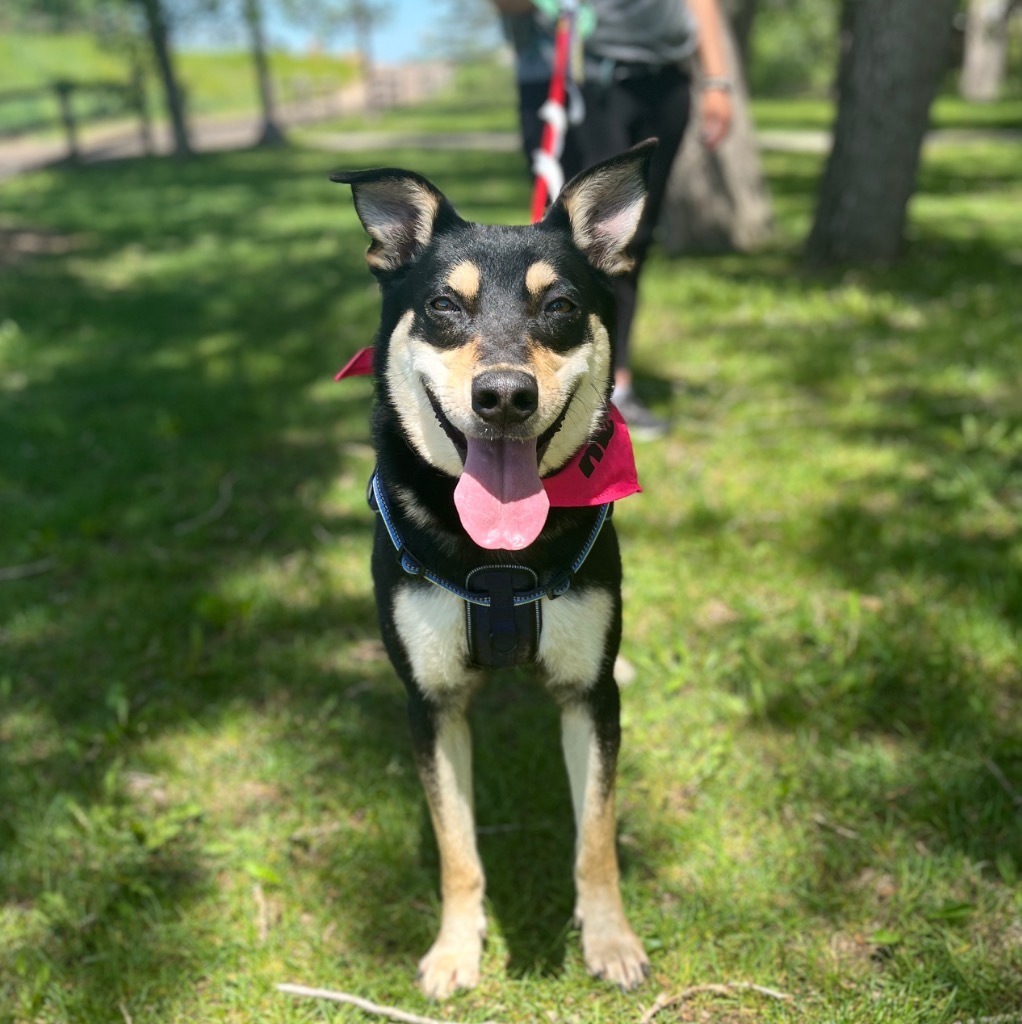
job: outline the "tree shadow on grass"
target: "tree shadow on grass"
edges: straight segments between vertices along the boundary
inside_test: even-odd
[[[767,287],[782,300],[777,322],[721,326],[735,353],[753,353],[763,388],[768,419],[780,396],[798,412],[780,427],[805,444],[808,459],[821,451],[820,490],[800,494],[798,511],[777,511],[768,527],[746,526],[736,511],[710,516],[699,506],[674,530],[719,544],[726,558],[749,549],[743,530],[795,567],[794,577],[819,581],[805,598],[771,589],[695,645],[712,647],[719,679],[746,699],[749,732],[775,754],[781,781],[772,799],[805,836],[805,873],[791,889],[800,915],[781,925],[796,929],[817,915],[836,933],[859,933],[869,961],[869,932],[901,935],[896,951],[875,949],[867,971],[901,976],[956,990],[955,1012],[962,1016],[1018,1011],[1018,954],[1012,907],[1022,846],[1022,682],[1016,654],[1022,620],[1022,535],[1019,530],[1022,409],[1015,384],[1022,374],[1017,341],[1017,254],[996,232],[957,219],[915,226],[906,262],[894,268],[809,272],[788,256],[718,263],[721,275],[759,289]],[[773,426],[748,418],[746,444]],[[954,175],[941,173],[932,190],[954,192]],[[988,950],[983,960],[961,956],[968,942]],[[988,177],[993,188],[1005,183],[1001,169]],[[707,885],[707,898],[723,902],[724,894]],[[805,312],[819,309],[818,324]]]
[[[44,1008],[77,1020],[126,1008],[153,1012],[196,984],[222,940],[188,917],[189,907],[217,899],[217,862],[203,847],[216,839],[181,795],[162,792],[157,751],[164,740],[196,727],[214,732],[242,706],[261,711],[284,693],[310,713],[336,691],[360,684],[361,671],[325,668],[323,650],[310,651],[309,635],[350,651],[376,631],[367,582],[298,616],[304,594],[296,584],[278,606],[258,580],[290,565],[325,595],[331,585],[318,553],[353,546],[368,551],[371,523],[359,500],[344,508],[327,496],[339,479],[364,488],[367,390],[319,398],[318,385],[349,353],[337,325],[351,323],[355,348],[373,334],[373,299],[363,277],[360,234],[349,228],[346,251],[322,224],[292,209],[317,195],[285,153],[272,160],[242,155],[198,160],[183,169],[149,161],[48,175],[27,186],[3,216],[82,237],[68,255],[25,261],[5,270],[0,290],[0,320],[6,320],[3,354],[13,383],[0,412],[3,436],[14,439],[0,454],[5,525],[0,563],[42,565],[38,575],[6,583],[2,595],[0,800],[5,810],[0,845],[5,881],[5,968],[0,983],[7,1004],[30,1017]],[[368,727],[359,740],[369,748],[388,746]]]
[[[245,972],[246,948],[205,923],[210,908],[244,885],[282,886],[326,935],[333,921],[386,959],[421,955],[433,933],[432,915],[418,904],[387,916],[360,915],[366,893],[378,892],[378,908],[406,895],[427,901],[436,884],[433,843],[409,750],[403,697],[378,647],[368,568],[372,520],[362,497],[368,471],[368,387],[355,381],[329,389],[331,373],[374,334],[378,300],[362,259],[367,244],[346,193],[327,182],[332,158],[284,150],[203,157],[183,166],[148,160],[48,173],[0,198],[0,221],[55,232],[74,244],[5,268],[0,287],[0,368],[7,390],[0,411],[0,484],[4,524],[0,566],[39,565],[38,574],[3,584],[0,594],[0,856],[5,882],[1,995],[27,1017],[47,1010],[77,1020],[118,1012],[164,1014],[218,962]],[[479,801],[491,899],[521,972],[552,969],[563,954],[556,941],[570,912],[571,811],[552,712],[505,697],[480,717]],[[211,764],[196,764],[194,781],[206,806],[226,805],[210,820],[181,791],[166,793],[160,765],[179,770],[174,752],[195,732],[209,736]],[[216,821],[256,812],[263,799],[280,815],[270,850],[223,851]],[[470,198],[485,154],[407,155],[454,197]],[[240,722],[259,730],[236,754],[250,762],[252,796],[220,791],[214,760]],[[504,210],[500,195],[490,192],[472,211]],[[326,819],[337,837],[307,841]],[[240,933],[262,942],[247,920]],[[246,830],[227,831],[244,847]]]
[[[559,710],[536,678],[523,671],[504,671],[491,674],[474,700],[470,712],[474,757],[474,791],[479,850],[486,876],[486,902],[507,949],[507,972],[513,977],[558,974],[563,969],[567,932],[573,909],[574,823],[565,767],[561,755]],[[404,722],[395,732],[387,756],[401,765],[395,779],[393,763],[389,774],[416,812],[405,821],[405,840],[415,837],[416,849],[406,848],[401,858],[387,857],[385,841],[368,842],[357,858],[358,888],[364,892],[366,906],[388,909],[354,922],[359,947],[412,964],[428,950],[439,926],[439,863],[433,830],[411,761]]]

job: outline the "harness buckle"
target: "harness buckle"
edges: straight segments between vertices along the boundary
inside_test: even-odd
[[[396,553],[398,563],[403,570],[408,574],[412,576],[418,577],[423,575],[425,571],[424,565],[402,545]]]
[[[546,595],[551,601],[562,596],[568,592],[572,585],[574,573],[571,569],[562,569],[555,574],[551,579],[545,590]]]

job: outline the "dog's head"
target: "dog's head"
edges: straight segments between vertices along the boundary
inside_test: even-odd
[[[458,480],[454,499],[464,528],[481,547],[516,550],[530,545],[543,527],[549,506],[540,478],[560,469],[603,425],[612,381],[614,304],[609,279],[631,269],[628,249],[646,200],[646,175],[654,144],[650,141],[578,175],[567,184],[540,223],[526,227],[483,226],[464,221],[431,182],[412,172],[389,168],[334,174],[332,180],[352,185],[356,211],[372,242],[365,258],[383,288],[383,313],[374,356],[380,400],[392,411],[409,446],[429,465]]]

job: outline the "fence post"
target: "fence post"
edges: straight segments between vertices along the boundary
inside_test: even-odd
[[[78,163],[80,156],[77,139],[76,128],[71,100],[74,84],[68,81],[61,80],[54,83],[53,87],[56,93],[60,109],[60,114],[68,145],[67,160]]]
[[[144,76],[140,67],[135,63],[132,69],[131,81],[129,87],[130,102],[134,107],[139,118],[139,133],[141,144],[146,155],[153,155],[153,143],[151,127],[149,116]]]

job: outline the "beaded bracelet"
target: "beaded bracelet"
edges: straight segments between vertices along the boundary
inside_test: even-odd
[[[705,91],[710,90],[718,90],[730,93],[733,91],[734,85],[730,78],[722,75],[709,75],[701,78],[699,84],[700,88]]]

